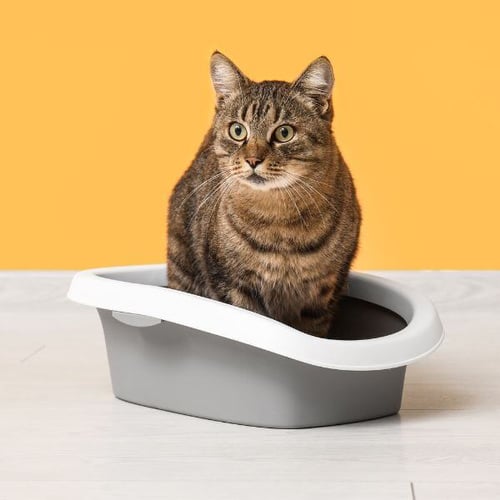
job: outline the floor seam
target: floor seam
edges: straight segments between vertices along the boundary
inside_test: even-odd
[[[44,349],[45,349],[46,346],[44,344],[24,358],[20,360],[20,363],[23,363],[31,358],[37,354]]]
[[[415,489],[413,481],[410,482],[410,486],[411,492],[412,500],[416,500]]]

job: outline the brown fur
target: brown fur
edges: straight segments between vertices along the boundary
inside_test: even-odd
[[[211,62],[212,78],[217,96],[216,111],[213,122],[192,164],[177,184],[170,199],[168,233],[168,283],[169,287],[233,304],[271,317],[312,335],[326,337],[353,258],[357,250],[361,215],[352,178],[335,142],[331,129],[333,113],[331,102],[333,75],[329,61],[324,57],[318,58],[292,83],[277,81],[252,82],[225,56],[215,51]],[[285,123],[295,128],[295,136],[289,142],[279,143],[272,139],[273,130]],[[242,123],[249,133],[243,142],[230,137],[228,129],[232,122]],[[255,170],[266,181],[254,182],[247,177],[252,173],[251,162],[256,158],[262,160]]]

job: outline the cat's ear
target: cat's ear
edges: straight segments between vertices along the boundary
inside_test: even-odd
[[[215,90],[218,103],[233,94],[241,91],[248,84],[249,80],[237,67],[231,60],[221,53],[216,51],[211,55],[210,67],[212,83]]]
[[[298,90],[306,97],[308,102],[322,115],[326,113],[331,106],[331,97],[334,80],[333,68],[328,58],[323,55],[313,61],[292,84],[292,87]]]

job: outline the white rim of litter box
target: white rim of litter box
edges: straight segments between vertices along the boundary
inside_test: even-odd
[[[430,300],[415,290],[392,281],[365,273],[351,271],[349,275],[348,296],[365,300],[389,309],[400,315],[408,323],[405,328],[393,334],[373,339],[351,340],[324,339],[311,336],[277,321],[251,311],[203,297],[163,287],[166,283],[166,264],[154,264],[91,269],[79,272],[74,276],[67,297],[75,302],[98,308],[142,315],[171,322],[242,343],[311,365],[325,368],[354,371],[378,370],[405,366],[426,356],[439,347],[444,337],[443,327],[435,308]],[[133,282],[121,280],[130,278]]]

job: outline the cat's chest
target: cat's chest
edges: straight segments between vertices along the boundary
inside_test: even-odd
[[[233,275],[253,276],[257,279],[268,282],[281,283],[297,283],[323,272],[328,266],[328,243],[327,238],[329,234],[328,230],[318,224],[305,228],[289,227],[278,224],[253,224],[242,219],[232,220],[230,215],[226,215],[220,227],[218,238],[217,248]]]
[[[325,218],[319,216],[313,217],[288,220],[264,220],[249,216],[246,212],[240,213],[223,210],[219,218],[219,229],[227,244],[247,247],[256,252],[278,252],[288,258],[288,254],[314,250],[315,242],[321,242],[324,235],[331,230],[331,221],[327,222]]]

